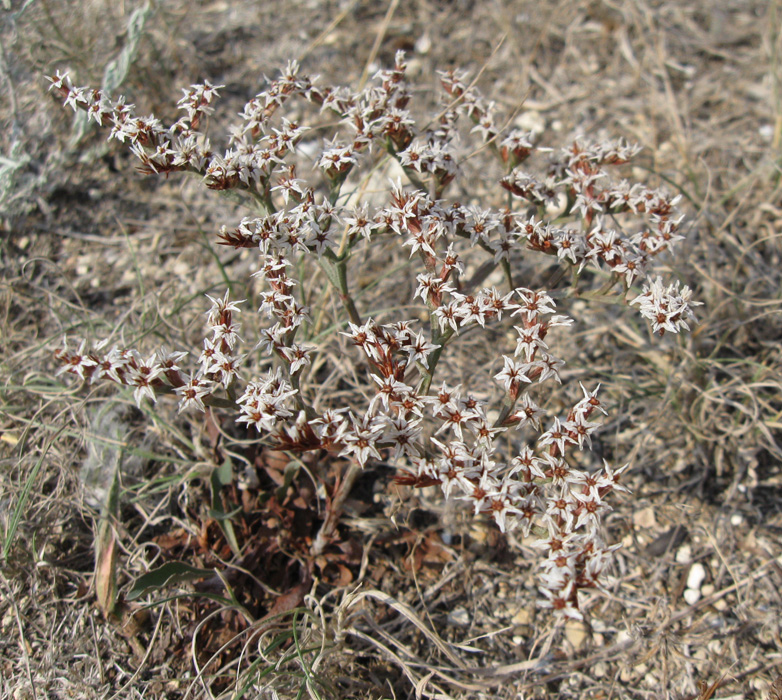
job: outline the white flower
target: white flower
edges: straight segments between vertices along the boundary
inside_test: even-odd
[[[329,409],[322,413],[320,417],[313,419],[310,423],[316,434],[323,442],[330,443],[337,443],[343,440],[344,434],[348,427],[347,422],[343,414],[348,410],[346,409],[335,410]]]
[[[408,363],[410,365],[416,362],[419,362],[429,369],[428,356],[442,346],[428,342],[423,333],[419,332],[412,340],[412,342],[404,347],[409,356]]]
[[[386,377],[380,377],[373,374],[371,378],[379,387],[376,394],[371,400],[368,411],[370,413],[374,413],[377,403],[381,403],[387,412],[389,409],[389,401],[402,395],[407,392],[412,391],[411,387],[395,379],[393,375]]]
[[[541,324],[537,323],[526,328],[516,326],[514,329],[518,333],[519,337],[516,343],[515,356],[524,356],[526,362],[532,362],[538,349],[546,350],[549,346],[540,338]]]
[[[377,460],[381,460],[382,458],[377,448],[377,444],[381,437],[384,426],[382,421],[374,416],[366,415],[360,420],[350,413],[352,425],[345,432],[343,438],[344,448],[339,456],[353,455],[361,467],[364,467],[369,458],[373,457]]]
[[[131,362],[126,366],[127,380],[128,385],[136,387],[134,391],[134,399],[139,407],[143,397],[149,398],[153,402],[157,401],[152,384],[163,371],[163,367],[155,360],[155,353],[153,353],[145,362],[136,351],[131,351]]]
[[[215,383],[198,376],[192,377],[192,375],[187,383],[174,389],[175,393],[181,397],[179,405],[179,412],[194,408],[204,412],[206,407],[203,402],[203,398],[211,393],[215,387]]]
[[[528,423],[539,430],[540,428],[540,416],[545,415],[545,411],[535,404],[533,400],[526,394],[524,394],[517,405],[517,408],[513,416],[518,422],[516,427],[521,428],[528,424]]]
[[[555,417],[552,425],[549,430],[542,433],[538,441],[539,448],[551,445],[556,445],[560,455],[564,455],[568,445],[575,444],[576,441],[571,437],[566,428],[560,422],[559,418]]]
[[[514,316],[520,314],[526,322],[531,324],[537,322],[538,315],[554,313],[556,307],[552,298],[544,291],[535,291],[524,288],[517,288],[515,291],[520,300],[518,309],[511,314]]]
[[[639,306],[640,313],[652,322],[652,332],[662,335],[666,332],[678,333],[680,329],[690,330],[687,321],[696,321],[691,307],[700,304],[691,300],[692,292],[686,285],[680,289],[678,280],[664,288],[662,279],[658,276],[657,278],[644,284],[643,292],[629,303]]]
[[[288,400],[298,392],[282,376],[281,368],[277,368],[274,372],[270,371],[247,385],[244,394],[236,401],[242,413],[236,422],[254,425],[259,432],[272,432],[279,421],[292,416],[293,412],[287,405]]]
[[[503,370],[494,376],[493,378],[504,387],[507,392],[511,392],[513,390],[517,390],[520,382],[525,382],[530,383],[532,380],[526,375],[529,368],[528,362],[518,362],[514,359],[507,356],[503,356],[504,365]]]
[[[579,620],[583,620],[583,616],[574,604],[574,600],[576,597],[574,581],[570,580],[562,589],[554,590],[544,587],[538,588],[546,598],[538,603],[539,607],[552,609],[557,616]]]
[[[357,234],[368,240],[375,229],[379,228],[379,224],[375,222],[373,218],[369,216],[367,203],[363,203],[360,207],[354,207],[351,216],[343,217],[343,222],[348,226],[350,233]]]
[[[310,356],[315,347],[307,344],[307,346],[294,343],[289,346],[284,346],[280,347],[280,351],[290,363],[290,367],[289,371],[291,375],[295,374],[305,366],[309,366],[311,362]]]
[[[631,464],[627,463],[614,471],[605,459],[604,461],[603,475],[598,479],[597,486],[600,489],[614,490],[629,493],[630,490],[619,482],[621,474],[629,468]]]
[[[564,361],[554,356],[544,352],[542,352],[540,358],[533,364],[541,369],[540,375],[538,377],[538,382],[541,383],[551,376],[559,383],[562,383],[559,374],[559,370],[565,363]]]
[[[522,513],[515,504],[516,500],[512,491],[512,485],[507,481],[502,483],[498,489],[490,491],[487,495],[489,512],[490,512],[501,532],[511,531],[520,525],[519,520],[515,517]]]
[[[391,442],[393,445],[393,451],[392,460],[396,460],[402,455],[409,457],[420,457],[416,444],[421,435],[423,429],[421,424],[422,422],[420,418],[408,420],[403,416],[399,415],[393,418],[385,417],[386,423],[383,434],[383,441]]]
[[[59,350],[55,353],[56,357],[65,363],[56,372],[57,375],[67,372],[74,374],[80,377],[83,381],[86,380],[85,370],[91,371],[98,364],[96,360],[85,354],[86,342],[83,340],[77,352],[73,353],[68,350],[67,338],[63,338],[63,349]]]
[[[530,482],[536,479],[545,479],[545,473],[542,468],[543,460],[534,456],[533,451],[526,445],[520,452],[511,462],[511,469],[508,474],[509,478],[519,473],[525,482]]]

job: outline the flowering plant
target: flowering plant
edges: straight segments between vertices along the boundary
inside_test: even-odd
[[[153,117],[137,117],[133,106],[93,89],[74,87],[66,75],[50,77],[53,89],[71,108],[85,110],[98,125],[111,127],[110,137],[128,144],[146,174],[195,173],[209,189],[237,193],[258,211],[234,228],[220,230],[221,245],[258,250],[257,276],[263,283],[259,313],[269,319],[256,344],[262,358],[240,353],[239,301],[210,297],[207,333],[195,364],[186,362],[187,353],[160,349],[145,357],[135,348],[64,344],[56,353],[64,371],[90,383],[105,380],[132,388],[138,404],[172,393],[179,399],[179,411],[229,410],[258,437],[258,443],[279,450],[346,456],[351,459],[311,549],[318,555],[333,538],[343,502],[361,468],[372,460],[389,462],[398,469],[397,482],[417,487],[440,486],[445,497],[467,501],[475,513],[487,513],[503,532],[518,530],[543,551],[540,580],[541,604],[564,616],[580,618],[578,589],[598,586],[613,549],[602,540],[600,522],[627,466],[590,468],[584,456],[604,408],[595,389],[582,388],[582,396],[564,415],[549,417],[528,390],[533,384],[559,380],[563,362],[549,346],[551,329],[570,327],[574,320],[557,312],[556,298],[605,296],[618,287],[615,300],[626,300],[637,281],[644,286],[631,300],[657,334],[678,333],[694,320],[690,290],[650,276],[654,259],[682,239],[677,199],[660,190],[612,178],[608,171],[631,160],[639,149],[623,142],[591,144],[579,141],[556,153],[536,146],[536,134],[499,126],[495,109],[458,70],[442,73],[444,108],[428,125],[420,128],[411,110],[402,53],[392,69],[379,72],[375,84],[361,90],[323,86],[301,73],[295,62],[246,104],[222,154],[212,148],[204,129],[221,85],[192,85],[177,104],[184,114],[169,127]],[[314,260],[325,272],[345,311],[330,342],[347,337],[365,379],[366,401],[349,406],[322,391],[312,363],[326,345],[317,342],[301,276],[302,261]],[[349,261],[360,247],[395,240],[421,265],[411,300],[421,302],[415,320],[367,318],[350,289]],[[438,368],[461,335],[500,324],[513,318],[516,345],[501,356],[502,368],[494,377],[503,394],[496,405],[470,387],[434,380]],[[473,134],[496,155],[505,173],[499,180],[509,206],[485,209],[476,201],[464,205],[446,198],[447,189],[460,177],[462,117],[470,119]],[[295,97],[339,118],[334,135],[308,165],[307,127],[278,113]],[[390,155],[404,172],[380,207],[355,198],[361,170],[369,172]],[[532,289],[515,283],[519,257],[530,250],[557,258],[560,268],[547,289]],[[535,153],[549,155],[544,177],[538,178],[523,168]],[[502,270],[505,289],[485,283],[495,269]],[[308,179],[297,177],[307,167]]]

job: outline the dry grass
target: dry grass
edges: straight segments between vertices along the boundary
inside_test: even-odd
[[[689,210],[688,243],[668,265],[703,300],[698,327],[686,337],[653,343],[632,312],[591,308],[581,321],[568,358],[571,376],[602,382],[610,411],[599,445],[609,462],[633,460],[632,495],[616,500],[608,524],[610,540],[622,542],[612,588],[588,600],[589,624],[558,630],[536,608],[531,549],[429,493],[395,487],[382,467],[363,475],[348,506],[342,554],[322,567],[322,579],[304,590],[297,579],[295,530],[281,536],[282,552],[233,557],[217,524],[204,525],[217,439],[209,427],[177,418],[169,405],[154,415],[140,415],[127,397],[94,387],[86,394],[53,378],[52,347],[64,332],[96,338],[111,334],[150,349],[162,342],[192,348],[201,330],[204,294],[233,284],[242,299],[254,261],[214,247],[214,232],[242,217],[239,209],[188,182],[145,180],[132,171],[130,157],[90,131],[73,133],[69,116],[46,93],[41,73],[70,67],[82,83],[100,84],[104,66],[126,47],[128,18],[141,4],[48,0],[7,11],[2,28],[2,83],[11,99],[0,107],[3,280],[0,284],[0,592],[0,697],[168,698],[229,697],[247,683],[247,697],[395,698],[774,698],[771,684],[782,672],[782,373],[781,256],[782,8],[779,2],[684,3],[644,0],[473,3],[468,0],[388,4],[295,0],[283,14],[276,3],[163,2],[145,28],[121,90],[143,109],[169,116],[179,87],[205,77],[227,85],[221,114],[236,113],[266,75],[297,56],[327,83],[358,85],[377,41],[377,62],[388,65],[396,49],[405,48],[425,107],[435,70],[456,65],[482,72],[478,85],[506,111],[546,124],[545,142],[556,147],[578,133],[595,138],[624,136],[645,146],[636,176],[682,192]],[[229,559],[219,579],[174,587],[147,597],[155,606],[126,601],[108,621],[99,612],[92,573],[101,512],[115,472],[121,478],[114,530],[120,591],[127,595],[131,580],[168,558],[211,568],[220,557]],[[488,166],[480,153],[469,161],[459,197],[484,195],[465,188]],[[688,603],[684,595],[692,570],[705,572],[700,600]],[[382,281],[361,300],[368,308],[383,308],[388,290]],[[305,462],[295,480],[298,490],[313,489]],[[475,339],[471,357],[491,356]],[[253,337],[252,314],[244,314],[246,337]],[[351,393],[349,365],[344,365],[344,392]],[[383,259],[366,259],[368,276]],[[474,374],[475,363],[450,369]],[[267,513],[257,528],[274,528]]]

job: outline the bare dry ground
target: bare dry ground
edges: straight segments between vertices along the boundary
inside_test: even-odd
[[[113,2],[10,1],[2,9],[0,240],[0,698],[332,697],[337,698],[782,698],[782,619],[782,448],[781,301],[782,4],[757,0],[675,2],[642,0],[339,2],[330,0],[161,2]],[[230,283],[245,297],[254,259],[214,245],[219,226],[237,224],[244,212],[190,180],[142,178],[129,154],[92,127],[84,127],[49,94],[42,74],[69,69],[77,84],[101,85],[111,61],[118,89],[144,112],[172,118],[179,88],[205,78],[226,86],[214,122],[230,116],[291,58],[325,83],[357,86],[365,72],[390,65],[397,50],[405,49],[420,110],[434,104],[437,69],[467,68],[501,111],[545,128],[541,142],[559,148],[579,134],[593,139],[626,137],[644,149],[632,176],[684,194],[687,241],[667,266],[703,303],[693,333],[656,342],[630,309],[585,309],[568,357],[569,378],[601,382],[608,411],[599,447],[612,463],[633,462],[627,482],[633,493],[616,498],[606,523],[608,541],[621,542],[611,586],[584,601],[588,621],[557,628],[549,614],[536,608],[535,556],[527,545],[457,507],[445,506],[435,489],[403,490],[382,466],[365,472],[348,505],[340,546],[318,565],[319,577],[304,590],[299,576],[317,499],[304,468],[288,488],[284,509],[249,507],[235,480],[223,486],[224,505],[253,512],[236,526],[243,557],[234,558],[209,496],[213,469],[232,444],[216,425],[177,415],[173,401],[140,413],[130,397],[97,385],[84,389],[58,376],[52,353],[64,332],[94,339],[113,335],[151,350],[163,343],[192,348],[203,322],[203,293],[218,294]],[[107,620],[100,612],[94,574],[102,508],[114,472],[121,474],[114,527],[120,606]],[[134,578],[170,559],[220,571],[195,585],[183,582],[125,602]],[[469,161],[457,195],[475,199],[485,163],[480,154]],[[266,460],[258,498],[284,485],[286,460]],[[380,282],[365,302],[380,303],[389,290]],[[364,275],[376,275],[384,260],[367,258]],[[253,338],[253,314],[246,314],[244,332]],[[476,344],[469,357],[491,356]]]

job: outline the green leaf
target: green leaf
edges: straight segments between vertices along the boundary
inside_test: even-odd
[[[221,485],[224,486],[230,485],[233,481],[234,477],[233,464],[230,458],[227,456],[222,465],[215,470],[216,475]]]
[[[137,56],[139,43],[143,36],[146,22],[153,13],[153,9],[148,1],[144,6],[134,10],[130,16],[126,29],[126,42],[116,59],[108,63],[104,71],[102,88],[107,92],[111,93],[123,84],[133,63]]]
[[[138,55],[139,44],[144,35],[144,31],[150,17],[154,14],[155,8],[148,2],[142,7],[138,8],[132,12],[128,20],[125,34],[126,42],[115,59],[109,62],[104,69],[102,84],[102,90],[108,94],[112,93],[123,85]],[[91,128],[89,116],[86,111],[79,110],[74,116],[70,144],[75,148],[82,142]],[[89,150],[81,157],[83,161],[100,155],[106,148],[105,143],[100,146]]]
[[[209,517],[219,522],[229,521],[241,512],[243,511],[241,506],[229,512],[225,512],[222,508],[218,510],[214,509],[209,509],[208,513]]]
[[[135,600],[151,590],[159,589],[184,582],[201,579],[213,575],[214,571],[210,569],[203,569],[191,566],[183,562],[169,562],[136,579],[126,597],[127,600]]]
[[[117,539],[113,524],[118,520],[119,508],[119,459],[115,464],[112,483],[103,506],[98,528],[98,535],[95,545],[95,585],[99,608],[107,617],[114,613],[117,601],[116,565],[117,549]]]
[[[50,448],[54,442],[65,429],[66,426],[62,426],[48,442],[44,448],[40,457],[30,472],[23,487],[18,501],[9,525],[5,532],[2,550],[2,557],[5,561],[8,557],[18,526],[27,504],[33,484],[44,462],[44,460]],[[21,440],[21,446],[24,446],[24,440]]]
[[[331,251],[327,250],[325,254],[317,260],[326,274],[329,281],[335,289],[340,290],[340,278],[338,270],[338,265],[334,253]]]
[[[220,495],[223,487],[232,483],[234,477],[231,459],[227,457],[223,464],[213,470],[211,477],[211,506],[210,515],[217,521],[231,549],[235,556],[240,557],[240,550],[233,525],[230,518],[242,509],[238,509],[230,513],[226,512]]]

